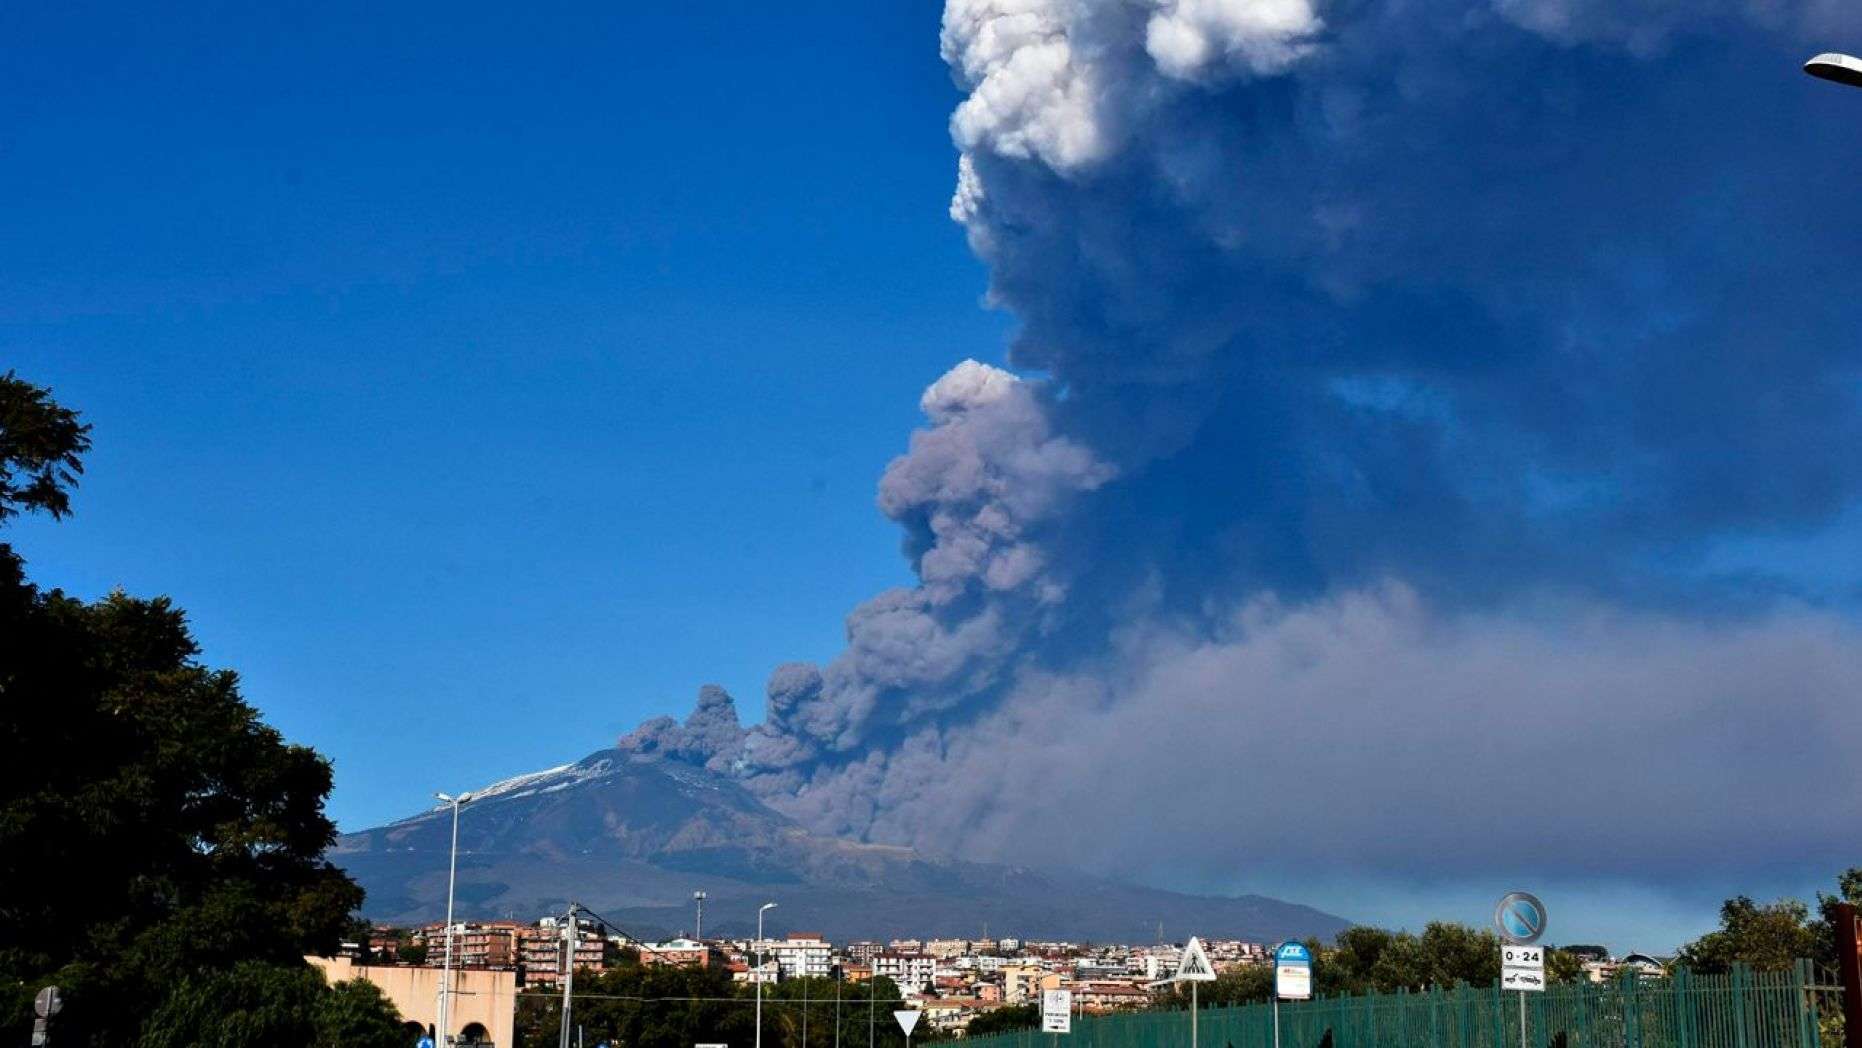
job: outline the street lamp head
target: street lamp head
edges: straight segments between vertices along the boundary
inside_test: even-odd
[[[769,909],[776,908],[778,904],[774,902],[769,902],[762,905],[759,909],[759,913],[760,913]]]
[[[455,798],[443,792],[436,792],[435,797],[441,802],[449,804],[454,803]]]
[[[1816,77],[1856,87],[1862,87],[1862,60],[1850,55],[1832,52],[1820,54],[1809,60],[1804,67],[1805,72]]]

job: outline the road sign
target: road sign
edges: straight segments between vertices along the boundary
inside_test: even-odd
[[[1072,1004],[1070,990],[1062,989],[1044,990],[1042,997],[1042,1032],[1052,1034],[1069,1034]]]
[[[1215,981],[1216,973],[1198,937],[1191,937],[1185,948],[1172,981]]]
[[[1544,964],[1544,946],[1509,944],[1501,945],[1502,989],[1532,992],[1544,991],[1545,987]]]
[[[1277,946],[1274,953],[1275,975],[1275,996],[1280,999],[1304,1000],[1311,998],[1311,953],[1303,943],[1290,941]]]
[[[892,1013],[906,1037],[910,1037],[922,1013],[920,1010],[911,1009],[909,1010],[896,1010]]]
[[[1535,896],[1526,892],[1512,892],[1503,897],[1496,907],[1493,918],[1495,926],[1504,942],[1522,945],[1536,943],[1546,930],[1547,914],[1544,904]]]
[[[61,993],[57,986],[46,986],[35,996],[35,1012],[38,1017],[49,1018],[57,1015],[62,1009],[63,1005]]]

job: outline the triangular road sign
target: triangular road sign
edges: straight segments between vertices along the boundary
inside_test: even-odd
[[[905,1036],[910,1037],[921,1014],[920,1010],[895,1010],[893,1014]]]
[[[1186,945],[1173,981],[1212,981],[1216,979],[1216,973],[1199,939],[1193,936]]]

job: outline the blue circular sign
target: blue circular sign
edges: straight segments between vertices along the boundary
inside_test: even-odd
[[[1547,923],[1547,914],[1544,904],[1535,896],[1526,892],[1511,892],[1501,899],[1494,912],[1494,924],[1502,939],[1509,943],[1521,945],[1534,943],[1544,934]]]

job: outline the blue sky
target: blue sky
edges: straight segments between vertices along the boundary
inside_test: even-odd
[[[918,392],[955,359],[998,351],[1005,321],[978,307],[984,275],[945,213],[956,162],[944,124],[957,95],[937,51],[932,5],[876,5],[856,20],[835,4],[674,9],[433,5],[327,7],[289,19],[239,5],[170,10],[13,7],[0,17],[0,198],[0,364],[53,389],[96,427],[74,519],[20,524],[11,537],[40,581],[79,593],[168,593],[189,610],[209,661],[241,671],[247,695],[277,727],[335,759],[334,816],[353,829],[410,812],[435,788],[457,788],[582,756],[654,712],[683,712],[701,682],[724,683],[754,718],[771,665],[837,651],[847,610],[879,588],[909,580],[895,529],[872,509],[874,481],[915,424]]]

